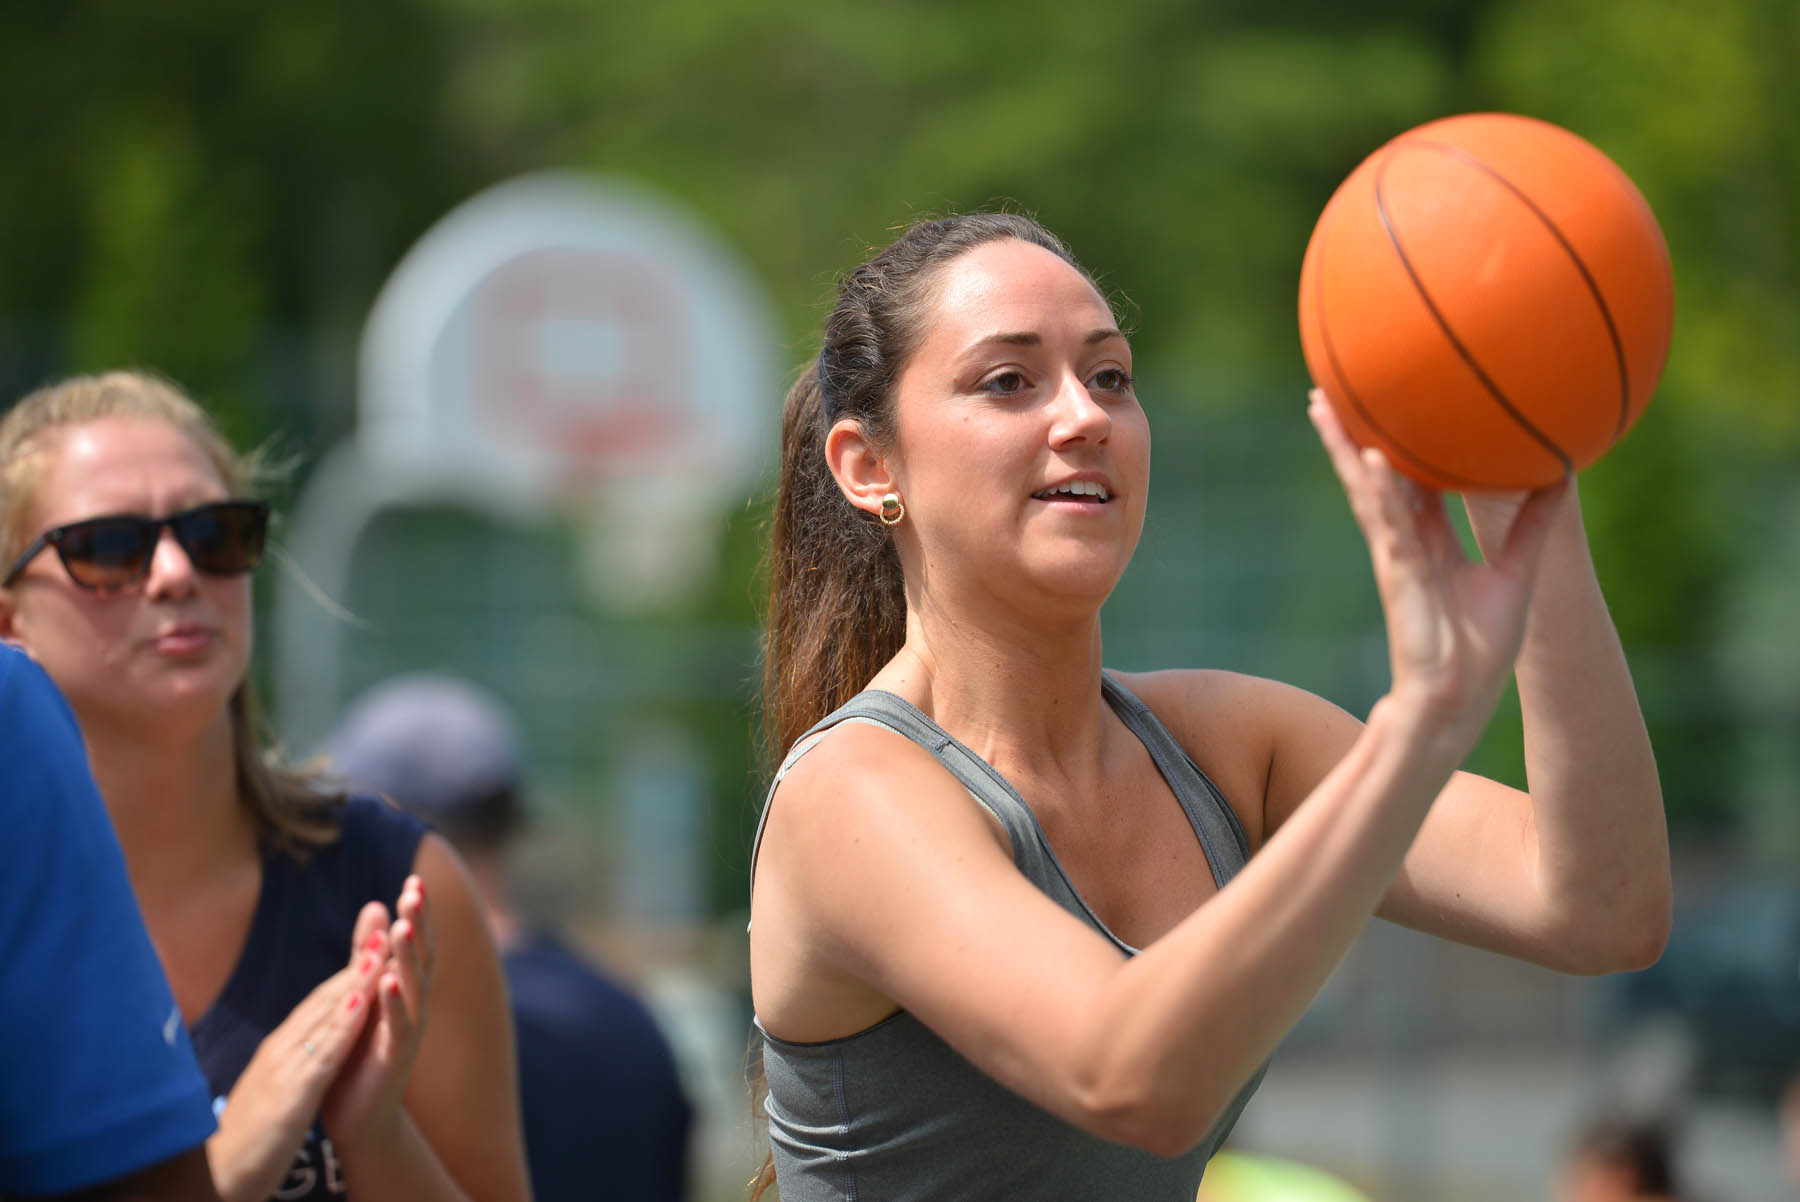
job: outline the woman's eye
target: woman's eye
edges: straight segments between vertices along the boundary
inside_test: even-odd
[[[1093,379],[1094,386],[1105,391],[1124,391],[1130,388],[1133,382],[1132,377],[1123,370],[1115,368],[1107,368],[1096,373]]]
[[[1024,389],[1026,382],[1022,374],[1016,371],[1004,371],[988,378],[984,383],[984,390],[1003,395],[1016,394]]]

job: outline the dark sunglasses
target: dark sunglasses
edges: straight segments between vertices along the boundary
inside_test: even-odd
[[[129,514],[98,516],[55,527],[39,535],[12,564],[0,586],[11,587],[38,553],[53,546],[72,580],[87,591],[104,592],[123,588],[147,576],[163,528],[168,528],[195,568],[210,575],[228,576],[246,573],[258,565],[265,545],[270,507],[262,500],[238,499],[207,503],[161,518]]]

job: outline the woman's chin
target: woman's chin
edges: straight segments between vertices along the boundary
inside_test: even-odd
[[[1115,589],[1122,575],[1123,565],[1114,561],[1098,562],[1091,557],[1077,559],[1041,566],[1026,573],[1034,595],[1041,600],[1055,600],[1074,613],[1097,611]]]
[[[223,664],[208,664],[158,672],[150,679],[137,681],[119,690],[108,706],[122,717],[133,717],[146,725],[170,725],[186,727],[203,725],[224,712],[242,674],[230,672]]]

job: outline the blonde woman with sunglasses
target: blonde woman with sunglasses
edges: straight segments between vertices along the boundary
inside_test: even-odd
[[[167,383],[143,374],[119,372],[68,380],[25,397],[0,423],[0,637],[24,649],[50,674],[72,705],[130,872],[133,889],[214,1097],[220,1127],[206,1147],[215,1186],[227,1202],[334,1198],[522,1202],[528,1199],[508,1015],[498,962],[462,866],[445,842],[374,798],[345,797],[324,781],[273,765],[260,744],[247,676],[253,643],[250,576],[264,549],[269,510],[248,492],[253,472],[196,404]]]

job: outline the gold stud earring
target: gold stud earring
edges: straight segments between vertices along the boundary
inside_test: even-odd
[[[890,492],[882,497],[879,518],[884,525],[892,527],[900,523],[905,515],[904,505],[896,493]]]

